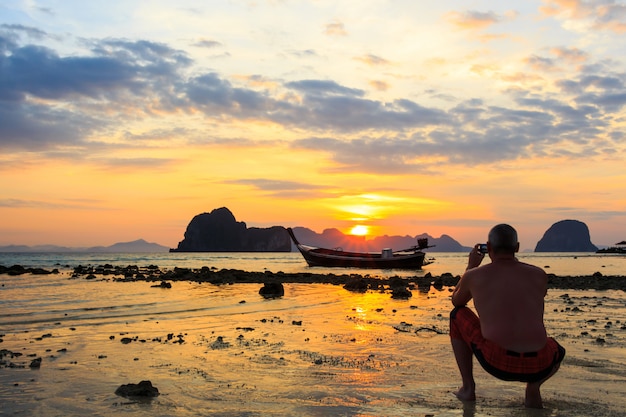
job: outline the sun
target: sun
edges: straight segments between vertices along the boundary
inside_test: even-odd
[[[350,230],[350,234],[353,235],[360,236],[364,236],[368,234],[369,232],[369,227],[364,225],[356,225]]]

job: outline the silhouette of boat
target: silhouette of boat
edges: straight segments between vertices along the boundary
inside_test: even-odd
[[[600,253],[619,254],[626,254],[626,241],[623,241],[616,243],[615,246],[609,247],[604,249],[600,249],[596,251],[596,253]]]
[[[351,267],[385,269],[419,269],[430,262],[425,262],[425,254],[422,250],[429,247],[427,238],[418,239],[418,245],[405,249],[397,251],[393,251],[390,249],[382,249],[381,252],[353,252],[345,251],[340,248],[330,249],[305,245],[300,243],[295,236],[291,228],[287,228],[289,235],[309,266],[334,267]]]

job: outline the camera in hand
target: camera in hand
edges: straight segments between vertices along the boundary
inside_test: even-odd
[[[488,249],[487,244],[478,244],[478,248],[479,252],[483,254],[487,254],[488,253]]]

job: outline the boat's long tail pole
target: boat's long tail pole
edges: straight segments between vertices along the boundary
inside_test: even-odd
[[[295,244],[296,246],[297,244],[298,247],[299,243],[293,232],[294,231],[290,228],[287,228],[287,230],[291,238]]]

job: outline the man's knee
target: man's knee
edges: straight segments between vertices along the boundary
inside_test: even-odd
[[[457,313],[462,309],[468,308],[466,306],[462,306],[458,307],[459,306],[455,307],[454,308],[450,313],[450,318],[451,320],[456,318]]]

